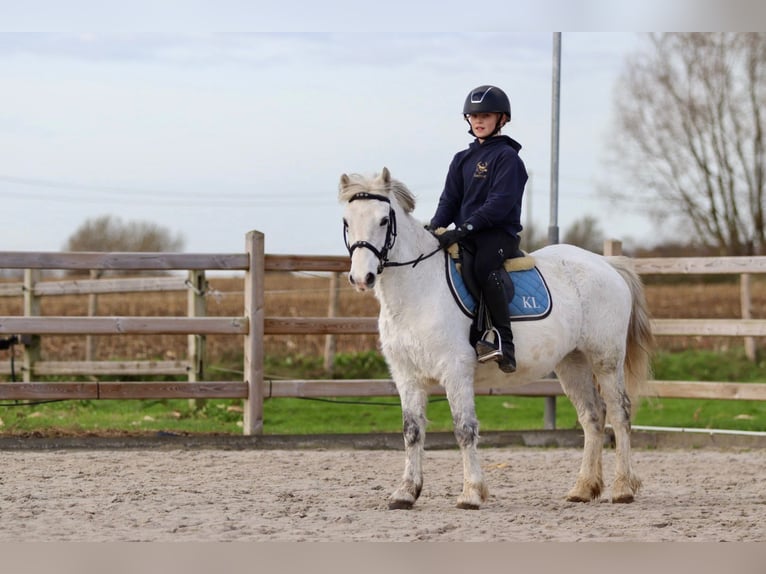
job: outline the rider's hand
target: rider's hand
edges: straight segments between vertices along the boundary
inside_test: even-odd
[[[447,248],[452,244],[457,242],[467,236],[469,232],[465,228],[461,227],[456,228],[447,230],[441,234],[436,236],[437,240],[439,241],[439,245],[443,248]]]

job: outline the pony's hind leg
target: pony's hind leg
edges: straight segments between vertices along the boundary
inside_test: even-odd
[[[464,480],[463,489],[457,501],[457,508],[474,510],[479,509],[481,505],[488,497],[489,492],[483,477],[483,473],[479,462],[477,446],[479,435],[479,424],[475,412],[474,395],[470,377],[447,382],[445,386],[453,420],[454,434],[462,454]]]
[[[603,490],[602,453],[605,431],[606,406],[596,388],[592,370],[588,361],[582,353],[576,351],[571,353],[557,366],[556,371],[563,389],[575,408],[584,433],[584,443],[583,456],[576,483],[567,495],[566,499],[571,502],[587,502],[599,498]]]
[[[615,450],[616,454],[615,477],[612,489],[612,495],[611,499],[613,503],[630,503],[641,486],[641,480],[632,469],[630,436],[631,428],[631,402],[624,386],[624,377],[622,367],[598,376],[601,393],[606,403],[607,417],[613,428],[615,437]]]
[[[389,509],[411,509],[421,492],[423,483],[422,461],[425,437],[427,393],[425,389],[412,385],[406,386],[399,386],[399,391],[402,407],[403,431],[405,447],[405,468],[400,484],[390,497],[388,505]]]

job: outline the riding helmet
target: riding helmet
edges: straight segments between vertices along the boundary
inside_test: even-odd
[[[466,98],[463,108],[463,115],[474,113],[503,113],[507,115],[510,122],[511,108],[509,99],[503,90],[495,86],[489,85],[482,85],[472,90]]]

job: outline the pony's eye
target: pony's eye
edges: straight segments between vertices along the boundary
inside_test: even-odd
[[[381,218],[380,226],[387,226],[389,222],[389,218],[388,216]]]
[[[346,218],[343,218],[343,226],[346,228],[348,228],[348,222]]]

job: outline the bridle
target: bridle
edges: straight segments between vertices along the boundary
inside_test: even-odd
[[[353,256],[354,251],[359,248],[365,248],[370,250],[377,258],[379,262],[377,270],[377,274],[381,274],[384,268],[410,265],[414,267],[420,262],[442,250],[440,246],[431,252],[425,255],[421,254],[416,258],[412,260],[404,262],[393,262],[388,260],[389,252],[393,247],[395,243],[397,235],[397,228],[395,212],[388,197],[382,195],[365,192],[360,192],[353,195],[348,201],[348,203],[358,200],[375,200],[384,202],[389,204],[389,213],[385,240],[383,246],[379,249],[367,241],[361,240],[349,245],[348,238],[348,224],[344,221],[343,231],[345,244],[349,252],[349,256]]]
[[[388,262],[388,257],[389,251],[393,248],[396,238],[397,232],[395,212],[391,206],[389,198],[381,195],[364,192],[360,192],[355,194],[349,199],[349,203],[358,200],[378,200],[389,204],[389,213],[385,241],[383,246],[380,250],[370,243],[362,240],[356,242],[352,245],[349,245],[348,238],[348,224],[344,220],[344,241],[351,257],[355,251],[359,247],[369,249],[376,256],[379,262],[377,273],[380,274]]]

